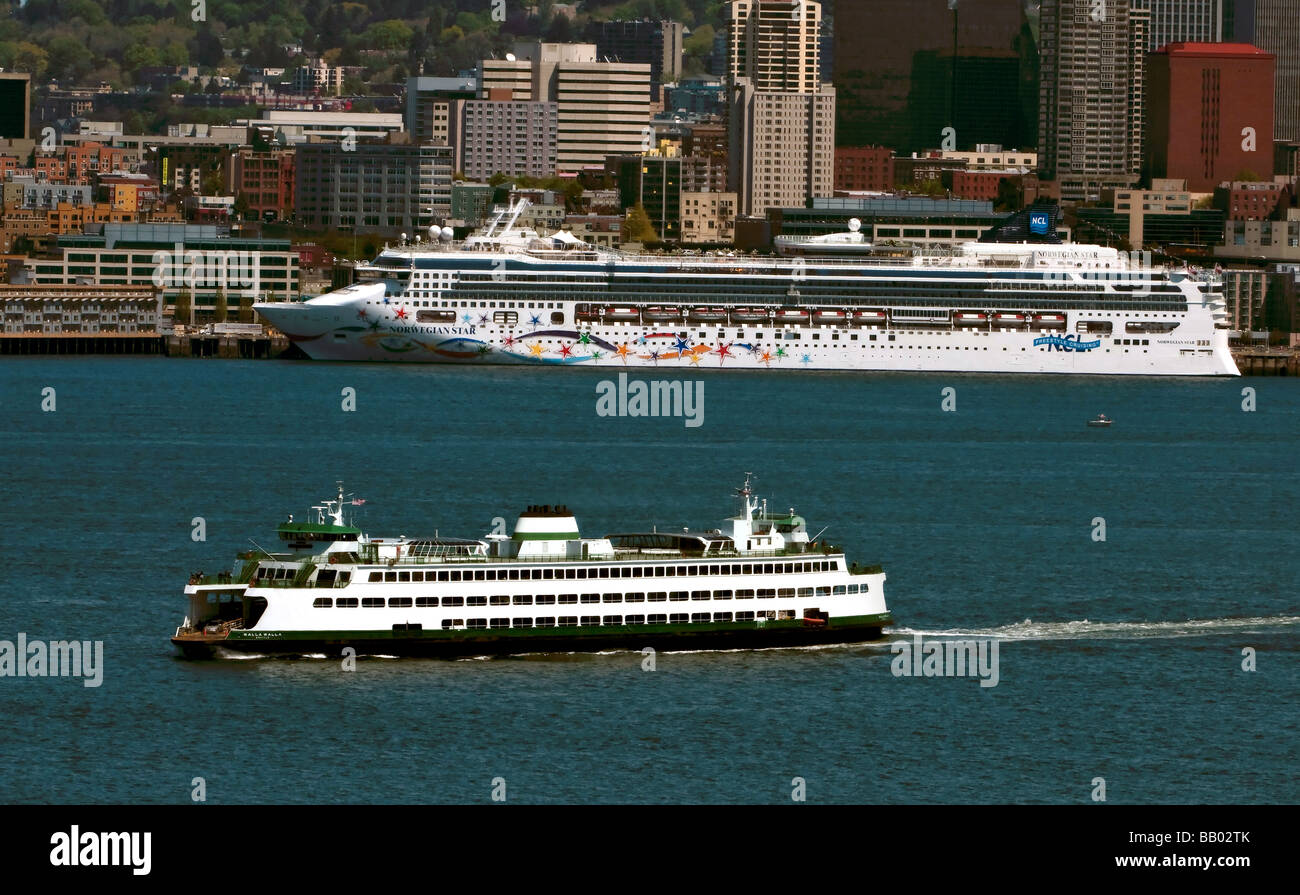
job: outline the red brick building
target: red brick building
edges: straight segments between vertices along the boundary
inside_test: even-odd
[[[894,185],[893,151],[887,147],[869,146],[865,147],[835,147],[834,190],[849,192],[872,191],[881,192],[892,190]]]
[[[1003,180],[1020,178],[1023,174],[1018,171],[957,170],[952,172],[952,193],[954,198],[996,201],[999,187]]]
[[[1267,220],[1272,216],[1281,202],[1286,201],[1289,205],[1290,191],[1284,184],[1276,182],[1262,182],[1234,181],[1220,185],[1215,191],[1215,206],[1225,211],[1229,220]]]
[[[1151,177],[1185,179],[1190,192],[1211,192],[1222,182],[1236,178],[1244,169],[1263,177],[1272,173],[1273,153],[1275,56],[1246,43],[1172,43],[1148,55],[1146,94],[1148,117],[1146,156]]]
[[[266,151],[240,149],[230,157],[228,177],[231,192],[235,197],[243,196],[248,204],[247,216],[262,219],[270,218],[283,219],[293,214],[296,173],[294,151],[277,149]]]
[[[94,179],[99,174],[130,170],[127,149],[108,147],[94,141],[78,145],[64,145],[51,152],[36,151],[35,156],[35,170],[51,183],[64,183],[72,185],[94,185]]]

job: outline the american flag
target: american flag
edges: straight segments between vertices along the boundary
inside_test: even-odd
[[[350,504],[356,506],[363,505],[367,502],[366,499],[352,499]]]

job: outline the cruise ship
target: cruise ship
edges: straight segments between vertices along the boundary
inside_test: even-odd
[[[804,518],[793,512],[772,512],[753,494],[748,476],[737,492],[742,508],[719,529],[699,530],[675,528],[582,537],[574,514],[563,506],[531,506],[519,515],[512,533],[495,532],[479,538],[368,536],[344,516],[350,503],[340,485],[337,496],[315,506],[309,522],[289,520],[279,526],[277,550],[243,553],[241,569],[212,576],[194,573],[186,587],[187,614],[171,640],[185,657],[198,658],[244,653],[310,655],[381,655],[442,657],[656,648],[662,650],[729,649],[854,643],[878,639],[892,620],[884,598],[885,572],[879,567],[849,563],[839,548],[809,536]]]
[[[545,235],[516,225],[526,200],[498,210],[483,232],[456,243],[449,229],[431,228],[428,241],[405,238],[355,270],[355,283],[306,301],[257,303],[259,315],[315,360],[572,366],[671,369],[910,371],[1218,376],[1239,374],[1228,347],[1227,312],[1214,272],[1149,265],[1113,248],[1059,243],[1052,211],[1024,211],[987,238],[941,253],[873,247],[857,236],[782,244],[779,257],[736,254],[626,254],[592,247],[565,231]]]

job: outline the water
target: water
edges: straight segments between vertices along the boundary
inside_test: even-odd
[[[511,802],[788,802],[797,776],[813,802],[1086,802],[1099,775],[1112,802],[1295,802],[1300,627],[1297,438],[1300,433],[1300,383],[1286,379],[1206,381],[708,372],[703,427],[687,428],[680,419],[602,419],[594,413],[598,370],[491,370],[134,358],[31,358],[0,361],[0,443],[9,473],[0,516],[0,638],[104,640],[107,670],[98,690],[71,679],[0,678],[0,802],[189,802],[192,778],[204,777],[209,802],[486,802],[499,776]],[[894,677],[888,644],[753,652],[660,654],[652,674],[636,652],[457,661],[363,660],[351,675],[326,659],[183,662],[167,641],[186,609],[180,592],[190,571],[228,568],[249,537],[266,544],[276,523],[330,493],[337,478],[369,501],[359,521],[377,534],[477,534],[531,503],[568,503],[588,534],[662,524],[712,527],[735,509],[729,493],[749,470],[773,509],[794,506],[855,560],[885,564],[897,638],[999,636],[1000,683],[985,689],[975,679]],[[1098,411],[1117,419],[1110,431],[1084,427]],[[956,388],[957,412],[941,412],[941,388]],[[57,411],[40,411],[42,388],[56,388]],[[1241,411],[1244,386],[1258,390],[1256,413]],[[341,412],[343,388],[356,388],[356,412]],[[207,542],[191,540],[193,518],[206,520]],[[1242,671],[1244,647],[1256,649],[1257,672]],[[1094,517],[1105,519],[1106,541],[1093,541]]]

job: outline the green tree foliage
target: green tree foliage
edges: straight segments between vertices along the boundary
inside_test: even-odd
[[[637,242],[647,245],[658,244],[660,240],[642,204],[638,203],[627,211],[623,224],[623,242]]]

